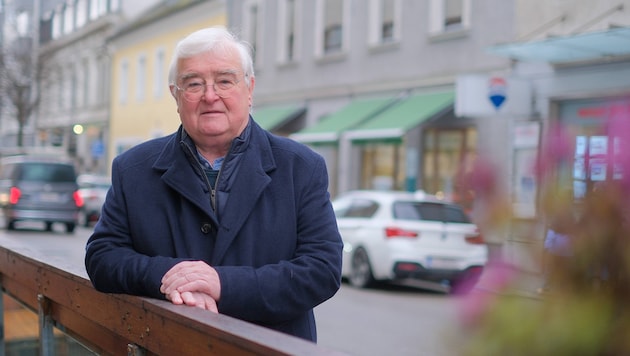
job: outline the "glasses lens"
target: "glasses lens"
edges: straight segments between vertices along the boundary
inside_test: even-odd
[[[204,82],[194,81],[184,83],[181,88],[177,87],[183,92],[184,99],[191,102],[195,102],[200,101],[208,89],[212,88],[216,95],[223,98],[228,97],[231,93],[231,91],[239,81],[235,73],[229,73],[225,74],[221,74],[217,76],[212,84],[208,84]]]

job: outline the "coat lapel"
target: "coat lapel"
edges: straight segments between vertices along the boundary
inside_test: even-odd
[[[252,121],[252,134],[250,143],[239,163],[238,171],[233,183],[229,190],[229,197],[226,202],[224,210],[219,212],[221,219],[221,227],[218,234],[212,260],[213,266],[221,263],[228,249],[247,220],[264,190],[271,181],[268,172],[276,167],[272,155],[269,143],[263,130]]]

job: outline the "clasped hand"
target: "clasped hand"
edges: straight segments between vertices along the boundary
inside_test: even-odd
[[[221,291],[220,280],[218,274],[214,268],[202,261],[186,261],[176,264],[162,277],[160,290],[172,304],[193,306],[218,313],[217,303],[219,300]]]

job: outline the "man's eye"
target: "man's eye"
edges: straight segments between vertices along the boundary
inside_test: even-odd
[[[185,84],[185,90],[192,91],[196,91],[201,90],[204,86],[204,84],[200,82],[191,82]]]

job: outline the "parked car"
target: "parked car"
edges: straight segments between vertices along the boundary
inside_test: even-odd
[[[447,292],[468,292],[478,280],[488,259],[488,250],[476,225],[472,223],[461,207],[453,203],[440,200],[423,192],[404,192],[363,190],[344,193],[334,200],[333,204],[340,232],[344,242],[342,275],[354,287],[368,287],[378,281],[393,282],[437,289]]]
[[[81,209],[79,221],[82,226],[89,226],[100,218],[101,210],[105,200],[108,191],[111,186],[111,180],[109,176],[90,174],[82,174],[77,177],[77,182],[79,186],[79,192],[84,202],[83,208]]]
[[[4,157],[0,161],[0,214],[7,230],[15,230],[17,221],[40,221],[45,223],[46,230],[51,231],[54,223],[63,223],[68,233],[74,232],[77,222],[79,211],[83,203],[78,191],[77,178],[73,162],[55,157],[45,157],[25,155]]]

